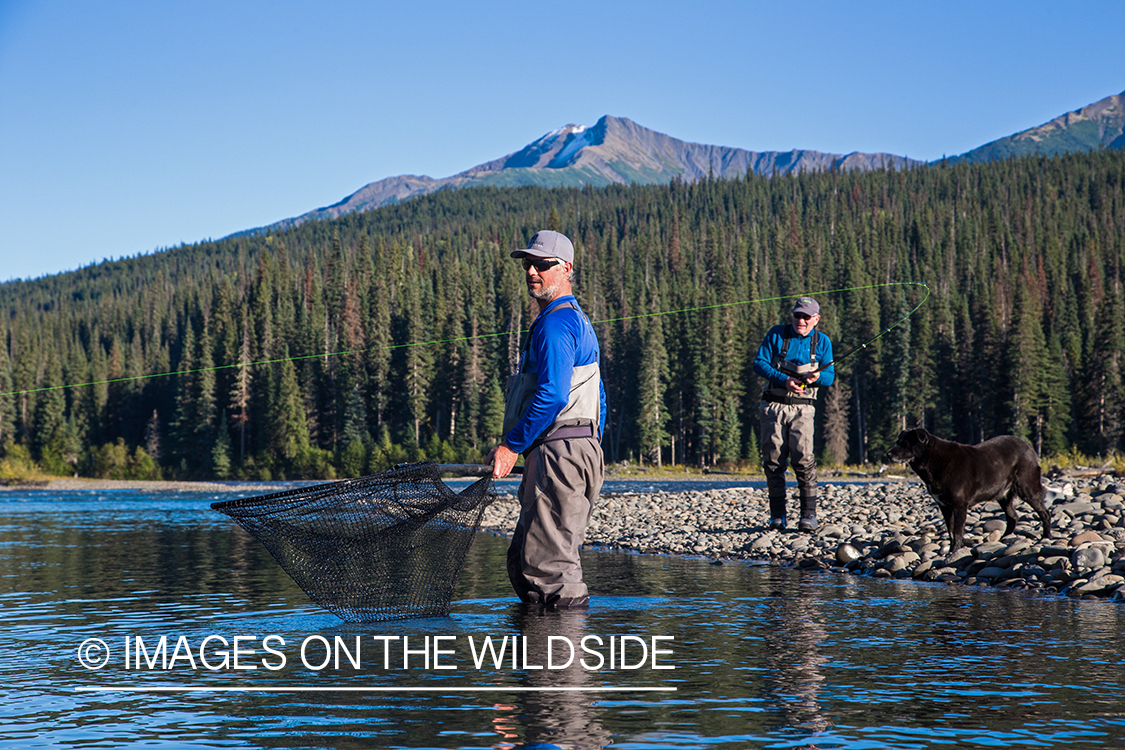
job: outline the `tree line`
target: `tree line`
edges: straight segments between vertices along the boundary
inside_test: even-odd
[[[355,476],[413,459],[478,463],[500,437],[504,385],[532,317],[520,267],[508,254],[544,227],[566,232],[576,243],[576,295],[598,331],[610,410],[604,442],[607,460],[707,466],[756,463],[759,382],[750,365],[768,327],[787,319],[793,296],[813,293],[822,304],[822,328],[840,353],[877,335],[920,303],[927,284],[931,296],[914,314],[837,366],[838,384],[824,391],[818,411],[820,453],[832,464],[879,462],[902,428],[918,425],[968,444],[1002,432],[1021,435],[1047,455],[1074,450],[1102,456],[1123,449],[1125,322],[1120,270],[1125,252],[1125,152],[1106,152],[862,172],[836,171],[658,185],[576,189],[488,188],[443,191],[388,207],[270,233],[253,233],[90,266],[70,273],[0,285],[0,451],[33,459],[49,473],[147,477],[279,478]]]

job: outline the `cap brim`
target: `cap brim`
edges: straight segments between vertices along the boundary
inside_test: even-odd
[[[522,249],[518,250],[515,250],[510,253],[510,257],[517,258],[522,258],[527,257],[547,259],[557,257],[556,255],[540,251],[528,249]]]

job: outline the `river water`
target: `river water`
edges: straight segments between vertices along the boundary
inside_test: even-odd
[[[534,613],[514,602],[504,572],[505,539],[480,533],[459,579],[451,616],[386,623],[347,624],[313,605],[257,543],[209,505],[235,494],[0,491],[1,747],[394,748],[796,748],[1125,747],[1125,605],[1001,591],[794,571],[774,567],[592,550],[582,558],[595,599],[586,613]]]

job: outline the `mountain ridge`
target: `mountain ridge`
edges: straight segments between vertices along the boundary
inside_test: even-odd
[[[569,124],[549,132],[516,151],[445,178],[408,174],[384,178],[367,184],[338,202],[262,227],[242,231],[230,236],[265,233],[297,226],[307,221],[332,219],[352,212],[370,210],[443,189],[486,186],[597,187],[613,184],[656,184],[678,179],[693,181],[709,176],[722,177],[742,176],[749,171],[760,175],[787,174],[811,170],[901,168],[928,163],[888,153],[861,153],[837,154],[804,149],[785,151],[752,151],[741,148],[692,143],[642,126],[629,119],[604,114],[593,126]],[[985,144],[960,155],[938,159],[932,163],[980,162],[1038,153],[1049,155],[1106,147],[1125,149],[1125,92],[1105,98],[1036,126]]]
[[[592,126],[569,124],[544,134],[521,149],[446,178],[434,178],[424,175],[400,175],[371,182],[334,204],[240,234],[266,232],[295,226],[310,220],[336,218],[349,212],[369,210],[442,189],[487,186],[539,185],[545,187],[598,187],[613,184],[652,184],[669,182],[677,177],[691,182],[711,175],[717,177],[743,176],[748,170],[758,174],[785,174],[804,170],[898,168],[924,163],[888,153],[863,153],[835,154],[803,149],[758,152],[737,148],[687,142],[639,125],[628,118],[604,115]]]
[[[981,162],[1033,154],[1053,155],[1079,150],[1093,150],[1101,147],[1125,149],[1125,91],[1120,94],[1109,96],[1076,110],[1068,112],[1042,124],[990,142],[948,160],[951,164],[958,161]]]

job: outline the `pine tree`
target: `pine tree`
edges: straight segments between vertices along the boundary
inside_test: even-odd
[[[149,456],[159,465],[163,456],[163,448],[161,436],[161,426],[158,412],[154,409],[151,416],[146,423],[143,438],[143,446],[146,453]]]
[[[295,365],[289,355],[288,346],[283,349],[282,361],[275,366],[279,369],[276,381],[276,390],[271,399],[269,440],[271,452],[279,459],[283,459],[283,471],[291,471],[292,462],[301,454],[307,451],[310,445],[307,416]]]
[[[488,377],[482,400],[482,435],[486,443],[490,447],[498,444],[502,436],[505,403],[504,394],[497,376],[493,374]]]
[[[1048,403],[1047,393],[1044,387],[1044,374],[1049,365],[1046,343],[1040,322],[1040,316],[1034,300],[1026,292],[1026,284],[1019,284],[1014,303],[1013,318],[1005,353],[1007,368],[1005,380],[1010,396],[1007,406],[1011,421],[1010,433],[1030,440],[1038,452],[1042,453],[1044,433],[1044,419]]]
[[[233,415],[233,421],[238,431],[238,461],[240,465],[246,461],[247,433],[250,422],[250,411],[252,400],[252,387],[253,374],[251,366],[251,341],[248,316],[243,316],[241,343],[238,350],[237,360],[238,366],[231,384],[228,405]]]
[[[1118,447],[1122,437],[1123,377],[1122,367],[1125,354],[1125,317],[1119,284],[1116,293],[1102,296],[1095,317],[1096,322],[1083,375],[1083,409],[1086,449],[1099,455],[1104,455]]]
[[[405,332],[402,382],[404,387],[403,398],[406,415],[411,431],[412,445],[417,446],[421,444],[421,431],[423,424],[427,423],[427,413],[432,375],[432,347],[422,344],[432,337],[432,327],[425,312],[420,274],[413,273],[413,263],[410,263],[411,272],[407,278],[407,287],[404,291],[403,328]]]
[[[7,343],[7,336],[5,331],[0,330],[0,451],[4,445],[14,440],[15,434],[15,427],[14,422],[16,414],[15,401],[16,395],[12,393],[13,387]]]
[[[849,407],[850,391],[841,377],[840,368],[836,367],[837,376],[833,385],[825,389],[825,395],[823,401],[825,454],[829,461],[836,465],[847,464],[849,441]]]
[[[667,352],[664,345],[663,326],[660,316],[649,319],[644,328],[644,335],[638,374],[638,402],[639,408],[636,431],[638,444],[643,458],[662,467],[662,446],[671,438],[666,428],[670,419],[664,403],[669,374]]]
[[[65,429],[66,422],[65,399],[62,388],[62,370],[59,360],[53,350],[48,356],[44,380],[46,389],[40,392],[37,399],[32,437],[35,457],[45,472],[58,475],[64,475],[69,473],[65,457],[66,440]]]
[[[229,479],[232,475],[232,447],[225,409],[221,416],[214,443],[210,452],[210,463],[212,475],[217,479]]]

